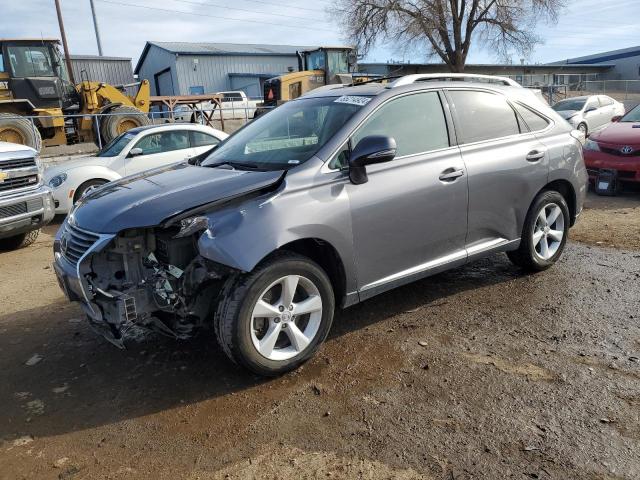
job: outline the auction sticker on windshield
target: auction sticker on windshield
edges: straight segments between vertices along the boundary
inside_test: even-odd
[[[357,96],[350,96],[346,95],[338,98],[333,103],[341,103],[361,106],[365,105],[371,101],[371,97]]]

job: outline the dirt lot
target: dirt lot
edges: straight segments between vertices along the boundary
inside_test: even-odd
[[[462,479],[475,478],[640,479],[640,195],[605,200],[593,197],[572,239],[562,260],[556,267],[539,275],[523,275],[501,255],[404,287],[338,314],[331,337],[315,359],[295,373],[273,380],[260,380],[231,365],[217,349],[210,333],[185,344],[148,335],[140,337],[127,351],[119,351],[93,334],[84,322],[79,308],[65,302],[49,267],[54,226],[49,227],[34,247],[0,255],[1,296],[0,311],[0,406],[0,478],[217,479],[271,478]]]

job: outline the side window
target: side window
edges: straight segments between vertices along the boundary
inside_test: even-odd
[[[517,117],[514,111],[503,96],[486,92],[463,90],[459,91],[451,90],[449,93],[455,106],[460,132],[460,137],[464,143],[470,143],[493,139],[500,138],[520,133]]]
[[[603,106],[609,106],[613,104],[613,99],[609,98],[611,97],[604,96],[600,96],[599,98],[600,100],[600,104]]]
[[[0,72],[5,72],[4,61],[3,55],[1,51],[0,52]]]
[[[134,148],[141,148],[143,151],[143,155],[147,155],[172,151],[189,148],[190,146],[188,131],[184,130],[175,130],[149,135],[143,138],[136,144]]]
[[[372,135],[384,135],[392,137],[396,140],[398,157],[437,150],[449,146],[449,139],[447,127],[441,102],[437,92],[424,92],[394,99],[384,105],[371,115],[352,137],[351,143],[353,147],[364,137]]]
[[[159,133],[145,136],[135,144],[133,148],[138,148],[142,149],[144,155],[159,153],[161,150],[160,138],[161,134]]]
[[[593,97],[588,100],[588,101],[585,108],[585,112],[591,108],[596,108],[596,109],[600,107],[597,97]]]
[[[335,169],[342,170],[348,166],[348,162],[350,151],[348,141],[329,162],[328,167],[331,169]]]
[[[213,136],[202,132],[194,131],[190,131],[191,143],[191,147],[195,147],[210,146],[216,145],[221,141]]]
[[[528,108],[518,104],[514,104],[517,111],[524,121],[529,130],[534,132],[539,131],[545,129],[549,125],[549,121],[543,117],[534,112]]]

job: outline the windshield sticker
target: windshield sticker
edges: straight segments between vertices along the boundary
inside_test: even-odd
[[[357,96],[350,96],[346,95],[338,98],[333,103],[339,103],[355,105],[359,106],[363,106],[371,101],[371,97]]]

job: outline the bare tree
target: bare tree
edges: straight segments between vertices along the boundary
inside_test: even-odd
[[[541,42],[534,29],[538,20],[556,21],[558,12],[564,6],[565,0],[335,0],[329,10],[339,21],[351,41],[359,47],[360,53],[365,53],[379,40],[389,39],[406,46],[411,45],[421,47],[427,55],[440,57],[452,72],[463,72],[472,43],[488,48],[499,57],[507,58],[512,51],[526,56],[536,44]]]

